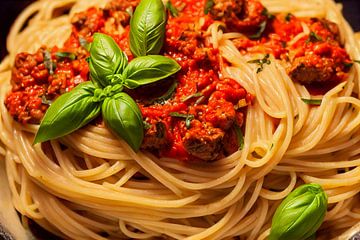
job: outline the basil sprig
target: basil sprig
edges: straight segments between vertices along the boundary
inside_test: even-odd
[[[158,55],[142,56],[150,53],[158,54],[162,46],[165,34],[165,21],[166,17],[163,4],[160,0],[142,0],[133,16],[131,29],[132,33],[130,40],[131,49],[135,56],[141,56],[128,63],[128,58],[111,37],[100,33],[95,33],[90,51],[89,63],[91,82],[82,83],[71,91],[62,95],[51,104],[44,117],[35,138],[34,143],[38,143],[64,136],[84,126],[101,113],[106,126],[116,135],[122,138],[130,145],[133,150],[138,151],[143,140],[144,134],[144,126],[141,112],[135,101],[127,94],[121,91],[125,88],[132,89],[164,79],[176,73],[181,67],[172,59]]]
[[[282,202],[277,209],[273,217],[272,222],[271,230],[268,240],[304,240],[310,237],[315,233],[322,223],[327,210],[327,196],[319,184],[312,183],[310,184],[305,184],[299,187],[289,194]]]
[[[130,50],[136,57],[150,55],[159,54],[164,42],[165,36],[166,14],[165,8],[163,2],[160,0],[142,0],[137,7],[130,22]]]

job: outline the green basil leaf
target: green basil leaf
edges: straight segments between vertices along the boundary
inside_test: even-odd
[[[166,14],[163,2],[160,0],[142,0],[136,9],[130,23],[130,47],[131,51],[136,57],[154,54],[159,54],[164,42],[165,34]]]
[[[71,91],[62,95],[53,102],[48,109],[41,123],[35,138],[34,144],[61,137],[70,133],[82,127],[99,115],[100,111],[100,104],[93,101],[93,93],[95,88],[92,82],[86,82],[80,84]]]
[[[123,71],[127,65],[128,61],[126,56],[116,43],[111,37],[104,34],[99,33],[95,33],[93,42],[90,49],[90,59],[89,63],[90,73],[92,80],[99,84],[101,87],[105,87],[111,83],[109,77],[107,77]]]
[[[244,146],[244,136],[242,131],[240,127],[236,124],[235,123],[234,127],[236,135],[239,148],[239,150],[242,150]]]
[[[122,92],[110,97],[106,98],[103,103],[102,108],[102,114],[106,125],[114,134],[123,139],[129,144],[134,151],[139,151],[144,135],[144,130],[143,121],[140,109],[134,100],[130,96],[123,92]]]
[[[148,56],[144,56],[133,59],[128,65],[125,69],[122,76],[126,79],[124,83],[126,87],[131,89],[135,88],[139,86],[149,84],[161,80],[170,76],[177,72],[181,69],[180,65],[173,59],[158,55],[150,55]]]
[[[50,75],[53,75],[56,68],[56,65],[54,61],[52,61],[52,57],[50,51],[46,50],[44,52],[44,64]]]
[[[259,30],[254,34],[249,36],[250,39],[256,39],[260,38],[265,30],[267,25],[267,21],[263,21],[259,26]]]
[[[289,194],[282,202],[277,209],[273,217],[272,222],[271,230],[268,240],[303,240],[313,235],[321,225],[325,216],[327,209],[327,196],[320,185],[312,183],[313,184],[306,184],[299,187]]]
[[[322,99],[309,99],[301,98],[301,100],[305,103],[309,105],[321,105],[322,101]]]
[[[168,9],[170,13],[173,17],[177,17],[179,14],[178,10],[171,2],[171,0],[169,0],[166,4],[166,8]]]
[[[214,0],[207,0],[205,4],[204,10],[204,14],[207,15],[211,10],[214,5],[215,5]]]

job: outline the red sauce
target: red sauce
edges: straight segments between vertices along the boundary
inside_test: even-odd
[[[166,30],[166,37],[162,54],[174,59],[181,65],[181,70],[174,76],[177,86],[171,98],[162,102],[150,101],[168,90],[172,81],[167,80],[148,86],[126,91],[136,99],[141,110],[145,122],[149,125],[145,132],[145,138],[142,147],[161,157],[170,157],[182,160],[215,160],[234,152],[239,148],[234,127],[243,127],[247,104],[251,104],[253,97],[234,80],[221,77],[219,64],[222,60],[218,52],[206,39],[206,29],[215,21],[221,20],[227,24],[225,31],[238,31],[248,35],[249,37],[234,40],[235,46],[243,53],[272,53],[276,58],[287,61],[303,57],[313,66],[323,64],[322,59],[333,59],[331,63],[336,73],[324,84],[307,84],[312,91],[324,90],[340,81],[344,81],[348,69],[343,64],[351,62],[348,55],[337,39],[336,29],[333,25],[313,19],[300,19],[293,16],[281,14],[270,20],[264,13],[265,9],[257,0],[238,0],[226,3],[234,9],[223,8],[226,4],[215,5],[208,15],[204,14],[205,0],[172,0],[172,4],[179,9],[179,16],[175,17],[169,15]],[[34,54],[18,53],[13,70],[12,81],[13,88],[7,97],[5,103],[11,115],[21,123],[39,123],[51,101],[63,93],[69,91],[78,84],[89,79],[89,71],[86,59],[89,55],[84,44],[91,42],[95,31],[111,35],[131,61],[133,57],[129,48],[129,22],[130,16],[125,9],[137,6],[138,0],[125,1],[114,0],[105,9],[91,8],[86,11],[76,14],[72,20],[72,33],[61,49],[54,47],[50,49],[51,59],[55,66],[52,73],[46,66],[44,59],[45,47]],[[292,46],[288,46],[289,42],[303,30],[301,22],[305,23],[315,35],[315,40],[307,36],[301,39]],[[56,58],[56,52],[69,52],[75,54],[76,59]],[[260,25],[266,21],[266,28],[259,39],[250,39],[251,35],[260,30]]]

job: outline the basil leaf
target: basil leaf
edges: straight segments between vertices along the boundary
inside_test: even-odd
[[[259,26],[259,30],[254,34],[249,36],[250,39],[256,39],[260,38],[262,34],[265,30],[267,25],[267,21],[263,21]]]
[[[91,78],[102,87],[104,87],[110,84],[111,79],[107,78],[107,77],[123,71],[126,66],[128,61],[126,56],[121,50],[116,43],[111,37],[104,34],[99,33],[95,33],[93,42],[90,49],[90,58],[89,65]]]
[[[56,52],[55,54],[57,58],[64,59],[62,58],[67,58],[71,60],[75,60],[76,59],[76,55],[74,53],[68,52]]]
[[[102,107],[102,114],[106,125],[114,134],[123,139],[129,144],[134,151],[138,151],[140,147],[143,140],[144,134],[143,120],[142,117],[141,112],[138,106],[135,102],[130,96],[123,92],[117,94],[110,98],[109,97],[104,100]]]
[[[124,79],[126,79],[124,84],[126,87],[131,89],[158,81],[168,77],[172,75],[181,69],[180,65],[173,59],[158,55],[150,55],[148,56],[144,56],[133,59],[124,70],[123,75]]]
[[[90,51],[91,45],[92,44],[88,42],[85,38],[81,37],[79,37],[79,40],[80,46],[88,51]]]
[[[165,35],[166,15],[165,9],[162,0],[142,0],[136,9],[130,23],[130,47],[131,51],[136,57],[148,55],[153,54],[159,54],[164,42]]]
[[[327,209],[327,195],[322,189],[320,185],[312,183],[313,184],[305,184],[299,187],[289,194],[278,207],[273,217],[272,222],[271,230],[268,240],[301,240],[306,239],[314,234],[323,222]]]
[[[198,92],[193,94],[192,94],[182,98],[181,101],[184,102],[185,102],[193,98],[195,98],[203,96],[204,95],[200,92]]]
[[[41,123],[35,138],[34,144],[61,137],[70,133],[84,126],[97,116],[100,114],[100,104],[93,101],[94,86],[92,82],[86,82],[80,84],[71,91],[62,95],[53,102],[48,109]]]
[[[166,8],[168,9],[170,13],[173,17],[177,17],[179,14],[178,10],[171,2],[171,0],[169,0],[166,4]]]
[[[205,4],[204,10],[204,14],[206,15],[210,12],[212,8],[215,4],[214,5],[214,0],[207,0]]]
[[[322,101],[322,99],[309,99],[301,98],[301,100],[305,103],[309,105],[321,105]]]
[[[236,124],[235,123],[234,127],[236,135],[239,148],[239,150],[242,150],[244,146],[244,136],[242,131],[240,127]]]

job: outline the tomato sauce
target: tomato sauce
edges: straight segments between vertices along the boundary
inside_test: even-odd
[[[212,45],[207,39],[209,26],[216,21],[222,21],[228,25],[226,31],[236,31],[244,33],[247,37],[232,40],[241,53],[269,53],[293,66],[288,70],[294,81],[300,81],[308,66],[324,66],[329,72],[321,71],[317,68],[311,69],[325,82],[301,82],[313,92],[320,93],[337,83],[345,80],[351,61],[340,42],[336,26],[325,20],[297,18],[291,14],[267,15],[266,9],[256,0],[216,3],[208,14],[204,14],[205,0],[171,0],[172,5],[179,10],[177,16],[168,15],[165,41],[161,54],[174,59],[180,64],[181,70],[172,78],[132,90],[124,90],[136,100],[142,113],[145,126],[145,135],[142,149],[150,151],[160,157],[169,157],[181,160],[215,160],[231,154],[239,148],[237,129],[243,129],[247,106],[251,104],[254,98],[235,80],[222,77],[220,66],[221,58],[218,49],[214,49]],[[17,55],[12,76],[12,91],[8,94],[5,103],[11,115],[19,122],[38,124],[49,106],[58,96],[70,90],[80,83],[89,80],[89,68],[86,59],[89,55],[87,50],[88,44],[92,42],[94,33],[99,32],[110,35],[127,55],[130,62],[133,58],[129,45],[130,20],[129,7],[133,11],[139,0],[124,1],[116,0],[111,2],[103,9],[91,8],[74,16],[72,20],[72,33],[62,48],[54,47],[50,48],[44,47],[34,54],[22,53]],[[312,32],[290,45],[293,39],[304,31],[304,23]],[[69,57],[58,57],[58,53],[69,53]],[[296,66],[296,59],[304,61]],[[252,37],[261,30],[259,37]]]

